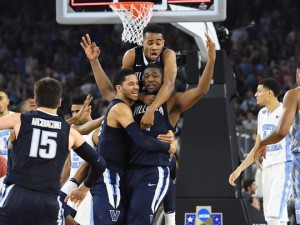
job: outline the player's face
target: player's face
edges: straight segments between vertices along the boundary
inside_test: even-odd
[[[85,111],[87,112],[84,112],[80,118],[79,118],[77,122],[76,120],[76,124],[77,124],[81,125],[86,123],[88,120],[91,112],[89,111]],[[83,106],[84,105],[80,105],[74,104],[71,106],[71,110],[72,116],[76,116],[79,112]]]
[[[0,114],[4,113],[7,109],[9,104],[9,100],[6,94],[5,93],[0,91]]]
[[[144,35],[143,42],[143,50],[146,58],[150,61],[155,61],[162,51],[162,49],[164,46],[164,42],[163,35],[158,33],[147,33]]]
[[[26,101],[24,105],[24,111],[26,112],[31,111],[35,111],[37,108],[37,106],[34,99],[31,98],[27,100]]]
[[[137,78],[135,74],[130,75],[126,76],[124,81],[121,86],[122,93],[124,97],[125,98],[130,101],[134,101],[138,100],[139,86],[139,84]]]
[[[159,69],[155,68],[149,68],[144,71],[144,85],[146,89],[148,94],[157,94],[162,84],[162,75]]]
[[[270,90],[266,88],[262,85],[258,85],[257,89],[257,93],[256,91],[255,95],[257,102],[257,104],[261,106],[265,106],[269,102],[271,94],[271,90]]]

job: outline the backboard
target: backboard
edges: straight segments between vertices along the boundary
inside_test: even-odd
[[[150,23],[161,23],[184,22],[211,22],[222,21],[226,19],[226,0],[154,0],[154,12]],[[110,9],[109,4],[112,2],[123,2],[127,0],[56,0],[56,18],[58,23],[65,24],[112,24],[121,23],[120,18]]]

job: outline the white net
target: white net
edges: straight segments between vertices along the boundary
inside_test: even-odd
[[[127,42],[133,43],[140,44],[143,37],[143,30],[149,22],[153,14],[153,5],[155,5],[151,2],[122,2],[124,3],[119,2],[118,3],[114,3],[110,4],[110,6],[115,13],[121,18],[123,25],[122,41]]]

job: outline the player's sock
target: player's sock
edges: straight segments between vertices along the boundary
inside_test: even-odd
[[[165,220],[165,224],[168,225],[176,225],[175,216],[175,212],[171,212],[173,213],[164,213]]]
[[[269,225],[282,225],[280,223],[280,219],[278,218],[268,218],[267,223]]]
[[[287,225],[287,222],[282,222],[281,220],[280,225]]]

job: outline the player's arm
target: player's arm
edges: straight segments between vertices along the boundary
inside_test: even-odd
[[[235,182],[243,171],[251,165],[254,161],[254,156],[257,149],[258,149],[261,138],[259,134],[257,134],[256,141],[254,146],[251,150],[250,152],[242,163],[238,166],[234,172],[230,174],[229,179],[229,183],[233,186],[235,186]]]
[[[201,77],[199,79],[197,87],[188,90],[182,93],[177,93],[175,99],[173,107],[171,105],[171,109],[175,107],[175,111],[181,113],[185,111],[195,104],[197,102],[203,97],[206,95],[209,90],[210,86],[210,84],[213,74],[216,56],[215,45],[206,32],[205,34],[207,39],[206,44],[208,52],[208,60],[204,70]]]
[[[87,34],[86,33],[86,37],[82,36],[82,42],[80,43],[86,54],[86,55],[90,62],[95,79],[98,87],[104,97],[107,101],[111,101],[115,96],[116,94],[111,83],[111,82],[106,74],[103,69],[99,61],[98,57],[99,57],[101,52],[100,49],[94,42],[92,43],[89,35]]]
[[[170,49],[168,49],[163,53],[164,67],[164,76],[163,83],[155,99],[152,103],[148,108],[146,112],[142,118],[141,123],[142,127],[148,127],[153,125],[154,121],[154,113],[157,108],[158,108],[169,99],[174,90],[174,87],[177,71],[176,56],[174,51]]]
[[[96,182],[100,175],[104,172],[106,165],[105,160],[89,145],[85,142],[83,138],[79,133],[79,132],[74,129],[71,126],[70,131],[70,136],[69,141],[70,145],[69,148],[72,148],[74,151],[76,153],[84,160],[89,163],[90,167],[90,171],[84,182],[84,185],[82,185],[84,190],[89,190],[86,188],[91,188]]]
[[[299,109],[298,103],[300,99],[300,96],[297,89],[292,89],[287,92],[284,97],[283,104],[283,112],[280,119],[279,123],[275,130],[270,133],[269,135],[262,140],[261,141],[257,150],[255,153],[254,160],[257,162],[262,154],[265,159],[266,155],[266,145],[274,144],[280,141],[287,135],[292,124],[294,120],[296,114]]]
[[[13,146],[13,144],[12,144],[15,139],[15,133],[12,129],[12,131],[10,131],[10,135],[8,141],[7,140],[8,150],[12,150]]]
[[[18,136],[19,128],[20,128],[20,124],[21,118],[20,120],[21,114],[19,113],[14,113],[1,117],[0,118],[0,130],[13,129],[15,130],[15,135]]]
[[[83,182],[87,175],[90,168],[89,164],[88,163],[84,161],[76,171],[73,177],[72,177],[77,184],[79,185]]]
[[[63,168],[61,176],[61,186],[63,186],[66,182],[68,179],[70,175],[71,165],[71,158],[70,153],[69,153]]]
[[[100,127],[101,123],[103,122],[104,116],[101,116],[100,118],[86,122],[85,124],[78,126],[73,127],[81,134],[84,135],[88,134],[94,130]]]
[[[98,138],[100,134],[100,127],[96,129],[95,130],[93,133],[92,137],[92,141],[96,147],[98,144]]]
[[[278,125],[274,131],[272,132],[265,138],[260,142],[260,146],[268,145],[276,143],[280,141],[287,135],[292,124],[294,120],[296,114],[298,110],[298,102],[300,98],[300,96],[297,90],[296,89],[292,89],[285,94],[283,102],[283,112]]]
[[[131,109],[125,104],[117,104],[110,110],[110,114],[108,118],[108,123],[111,117],[112,118],[118,122],[121,126],[125,128],[129,136],[131,137],[135,144],[136,144],[144,149],[148,150],[146,151],[159,152],[174,153],[176,149],[177,143],[175,142],[171,143],[171,144],[157,140],[157,139],[150,136],[141,131],[140,127],[139,126],[134,120]]]
[[[71,125],[77,122],[85,112],[87,112],[91,111],[91,107],[90,104],[93,98],[89,93],[86,98],[82,107],[78,113],[70,118],[69,118],[65,121],[70,125]]]
[[[135,49],[133,48],[128,50],[127,50],[124,55],[123,57],[122,64],[122,69],[126,68],[127,69],[133,69],[135,60]]]

